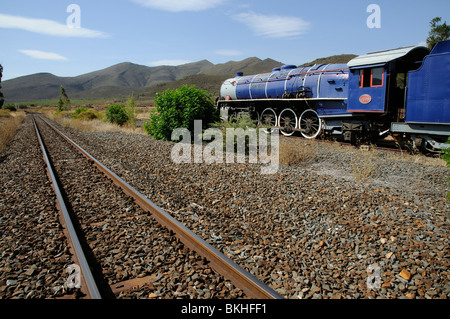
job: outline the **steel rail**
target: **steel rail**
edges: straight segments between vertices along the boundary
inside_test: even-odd
[[[223,274],[225,278],[230,280],[235,286],[243,290],[247,296],[257,299],[284,299],[281,295],[258,279],[215,248],[197,235],[162,209],[152,202],[146,197],[105,166],[72,140],[47,121],[43,119],[51,128],[70,143],[98,168],[128,195],[132,197],[139,206],[146,211],[150,212],[159,223],[175,233],[186,246],[195,251],[210,262],[212,266],[218,273]]]
[[[34,117],[32,117],[38,139],[43,155],[47,167],[47,171],[50,177],[57,199],[57,205],[63,216],[71,242],[83,276],[84,282],[85,282],[91,299],[102,299],[93,276],[81,245],[72,222],[66,205],[57,181],[48,155],[40,132]]]

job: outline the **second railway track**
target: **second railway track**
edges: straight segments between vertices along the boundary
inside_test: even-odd
[[[97,288],[85,289],[91,275],[83,273],[83,278],[88,278],[83,284],[81,295],[90,298],[195,298],[203,299],[220,298],[249,298],[280,299],[280,295],[248,273],[172,218],[93,158],[89,158],[87,153],[40,117],[36,117],[36,127],[42,137],[55,177],[61,189],[61,196],[70,215],[89,264],[87,271],[92,270],[92,279],[96,282]],[[79,258],[76,262],[83,264]]]

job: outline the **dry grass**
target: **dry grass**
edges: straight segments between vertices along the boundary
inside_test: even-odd
[[[46,112],[46,116],[50,119],[60,123],[64,127],[73,128],[85,132],[124,132],[138,134],[147,135],[145,131],[141,128],[137,128],[133,129],[130,125],[119,126],[99,119],[89,120],[72,119],[62,112],[56,115],[54,112]]]
[[[371,179],[375,179],[380,176],[380,172],[378,168],[379,163],[378,165],[375,159],[377,155],[374,151],[370,150],[359,150],[352,153],[351,163],[352,173],[354,178],[356,182],[365,182]]]
[[[151,111],[156,110],[156,107],[139,107],[137,108],[137,112],[136,119],[139,120],[147,120],[149,119],[149,115]]]
[[[0,110],[0,153],[5,149],[9,142],[11,142],[15,135],[17,130],[22,123],[25,117],[25,112],[11,112],[4,110]]]
[[[415,155],[409,154],[406,150],[405,152],[397,153],[389,153],[388,158],[388,159],[393,160],[408,162],[415,163],[427,166],[446,166],[446,164],[445,160],[444,160],[438,156],[432,157],[434,156],[427,156],[423,154],[413,154]]]
[[[11,116],[11,112],[7,110],[1,109],[0,110],[0,118],[9,118]]]
[[[279,163],[287,166],[304,165],[308,165],[312,163],[317,159],[318,155],[318,144],[314,141],[310,141],[294,138],[295,139],[287,138],[280,138]]]

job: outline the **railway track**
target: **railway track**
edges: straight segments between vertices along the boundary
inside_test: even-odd
[[[150,298],[228,298],[283,299],[279,294],[242,268],[161,209],[119,177],[44,119],[33,115],[33,121],[47,168],[47,172],[57,196],[58,207],[74,257],[75,272],[69,276],[80,276],[78,297],[93,299],[108,298],[126,298],[129,291],[134,291],[133,297],[137,295]],[[143,292],[136,294],[136,289]]]

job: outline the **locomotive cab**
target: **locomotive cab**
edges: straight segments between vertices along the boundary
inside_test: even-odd
[[[424,58],[429,52],[427,48],[418,46],[372,53],[355,58],[348,63],[350,70],[349,84],[350,88],[348,106],[348,112],[353,113],[372,113],[382,115],[390,114],[395,120],[404,119],[405,95],[408,71],[419,69]]]
[[[372,135],[381,137],[389,132],[391,122],[401,121],[405,119],[405,101],[407,77],[409,71],[418,69],[420,67],[424,57],[430,52],[426,47],[408,47],[397,49],[372,53],[355,58],[348,63],[350,71],[349,78],[349,91],[347,112],[356,115],[364,116],[364,120],[356,123],[343,123],[344,135],[347,130],[349,135],[354,129],[373,133]]]

